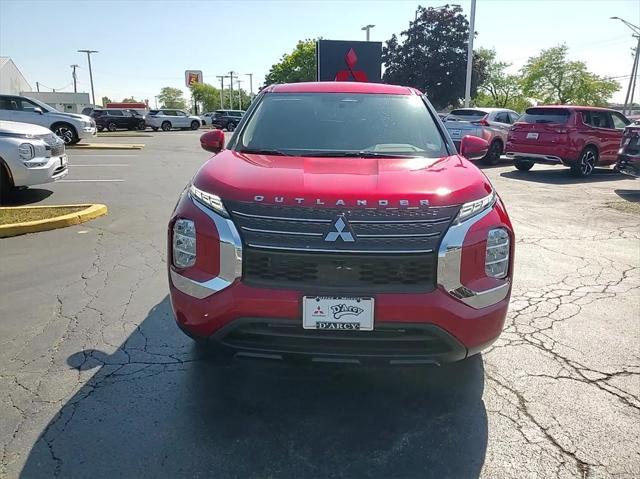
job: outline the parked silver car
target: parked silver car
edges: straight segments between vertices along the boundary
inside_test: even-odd
[[[156,131],[160,128],[164,131],[169,131],[173,128],[180,128],[196,130],[202,126],[202,120],[199,116],[191,115],[181,110],[173,109],[161,109],[159,110],[150,110],[145,120],[147,125]]]
[[[64,141],[46,128],[32,124],[0,120],[0,196],[3,198],[16,188],[53,182],[68,174],[67,158]]]
[[[521,115],[509,109],[493,108],[463,108],[453,110],[447,115],[442,120],[450,136],[457,148],[459,148],[461,139],[467,135],[480,137],[489,142],[489,149],[482,161],[489,164],[496,164],[505,150],[509,130]]]

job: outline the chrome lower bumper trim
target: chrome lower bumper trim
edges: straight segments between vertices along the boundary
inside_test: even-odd
[[[218,277],[203,282],[199,282],[181,275],[173,270],[170,270],[171,281],[174,287],[183,293],[198,299],[203,299],[212,294],[228,287],[233,283]]]
[[[499,286],[483,291],[473,291],[461,283],[461,270],[462,248],[466,235],[471,227],[491,212],[492,207],[485,211],[459,224],[451,226],[442,241],[438,254],[438,283],[447,293],[471,307],[478,309],[490,306],[506,298],[510,288],[510,279],[505,279]]]
[[[530,160],[535,162],[555,164],[561,164],[563,160],[559,157],[554,155],[549,155],[528,153],[506,152],[505,156],[510,159],[515,159]]]

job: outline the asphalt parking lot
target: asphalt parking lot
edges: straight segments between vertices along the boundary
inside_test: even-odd
[[[216,360],[192,345],[173,324],[165,272],[166,222],[180,191],[209,154],[199,149],[199,132],[159,132],[130,142],[147,144],[143,151],[69,150],[70,172],[64,181],[23,192],[14,202],[44,204],[106,202],[110,215],[75,227],[0,240],[2,296],[0,307],[0,477],[345,477],[519,478],[524,477],[640,477],[640,183],[602,169],[585,181],[572,178],[567,169],[537,166],[529,173],[518,172],[508,163],[484,169],[507,204],[517,234],[516,273],[509,318],[503,336],[490,350],[465,362],[441,368],[397,369],[302,367]],[[122,138],[99,141],[126,142]]]

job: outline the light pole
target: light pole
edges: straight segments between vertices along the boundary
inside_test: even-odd
[[[370,24],[361,28],[361,30],[366,31],[366,40],[367,42],[370,41],[370,30],[376,26],[371,24]]]
[[[640,54],[640,27],[637,26],[619,17],[615,16],[610,18],[615,20],[619,20],[622,22],[636,34],[632,36],[639,38],[635,52],[635,55],[628,87],[623,108],[623,114],[627,115],[627,109],[632,112],[633,99],[636,81],[635,81],[638,74],[638,64],[640,60],[639,56]]]
[[[90,78],[91,89],[92,95],[92,99],[93,105],[96,105],[95,98],[93,79],[92,75],[91,56],[92,53],[98,53],[98,51],[90,50],[78,50],[78,52],[85,53],[87,54],[88,63]]]
[[[233,77],[235,73],[234,71],[230,71],[229,73],[230,81],[230,106],[233,111]]]
[[[473,57],[473,44],[475,33],[475,22],[476,0],[471,0],[471,7],[470,22],[468,44],[467,61],[464,106],[469,107],[470,106],[471,84],[472,73]]]
[[[251,73],[247,73],[249,74],[244,74],[249,77],[250,87],[250,98],[253,99],[253,95],[252,80],[253,74]]]
[[[243,81],[239,79],[237,79],[236,82],[238,86],[238,95],[239,109],[242,110],[242,104],[241,87],[241,83],[243,83]]]
[[[74,89],[74,93],[77,93],[77,83],[76,68],[80,67],[78,66],[80,65],[74,64],[69,66],[73,69],[72,72],[73,81]]]
[[[155,109],[158,109],[158,100],[159,96],[155,95],[157,96],[154,96],[155,100]],[[102,105],[105,106],[107,105]]]
[[[220,109],[224,109],[224,78],[228,78],[228,76],[222,75],[218,76],[215,78],[219,78],[221,83],[220,96]]]

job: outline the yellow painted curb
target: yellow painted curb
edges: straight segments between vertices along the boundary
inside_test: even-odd
[[[154,136],[148,133],[124,133],[126,132],[118,133],[102,133],[102,132],[97,134],[98,138],[106,138],[135,137],[152,137]]]
[[[106,143],[79,143],[66,148],[71,149],[110,149],[119,150],[142,149],[145,147],[145,144],[128,144]]]
[[[0,238],[8,237],[66,227],[82,223],[107,214],[108,210],[106,205],[102,204],[79,204],[77,205],[47,205],[41,206],[19,207],[1,208],[4,209],[28,209],[66,207],[78,207],[85,206],[86,208],[80,211],[51,218],[14,224],[0,225]]]

